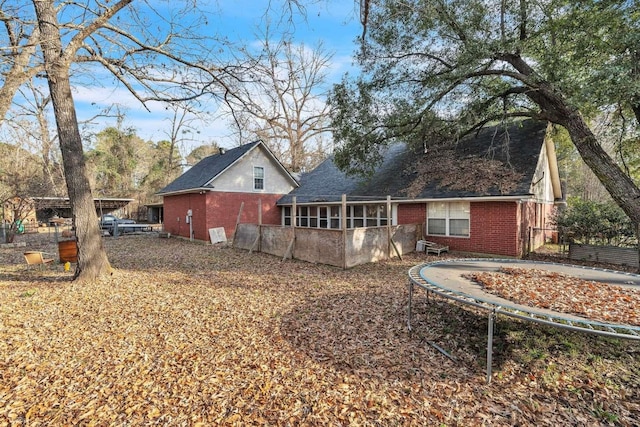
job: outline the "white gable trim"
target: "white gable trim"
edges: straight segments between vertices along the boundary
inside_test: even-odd
[[[551,178],[551,183],[555,200],[558,200],[563,198],[557,158],[555,147],[551,134],[552,125],[549,123],[545,137],[544,144],[546,151]]]

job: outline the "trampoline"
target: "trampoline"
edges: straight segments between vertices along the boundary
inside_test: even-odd
[[[582,316],[519,304],[487,292],[477,283],[463,276],[479,272],[495,272],[504,267],[515,267],[527,269],[535,269],[560,273],[588,281],[593,281],[640,290],[640,275],[611,270],[547,262],[510,259],[477,259],[450,259],[414,266],[409,271],[409,290],[407,327],[411,331],[413,295],[416,286],[430,293],[464,304],[483,309],[488,311],[487,365],[486,378],[488,384],[491,380],[492,368],[492,351],[495,320],[498,314],[523,320],[576,331],[605,336],[640,341],[640,326],[609,323],[593,320]]]

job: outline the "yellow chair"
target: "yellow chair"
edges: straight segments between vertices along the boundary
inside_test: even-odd
[[[31,251],[27,252],[24,252],[24,256],[27,264],[30,265],[42,265],[51,263],[55,260],[52,258],[44,258],[45,253],[38,251]]]

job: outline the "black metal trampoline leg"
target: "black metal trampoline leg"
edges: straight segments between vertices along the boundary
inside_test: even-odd
[[[409,331],[411,331],[412,305],[412,298],[414,287],[413,281],[409,281],[408,288],[408,302],[407,323],[407,327]]]
[[[495,309],[490,312],[488,320],[488,331],[487,354],[487,372],[486,381],[488,385],[491,382],[492,370],[492,348],[493,342],[494,326],[496,315],[496,311]]]

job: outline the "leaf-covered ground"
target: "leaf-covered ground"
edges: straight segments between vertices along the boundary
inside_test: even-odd
[[[629,325],[640,326],[640,289],[615,285],[611,285],[580,279],[567,274],[536,269],[502,267],[498,272],[480,272],[472,273],[466,276],[481,285],[486,291],[523,305],[551,309],[558,312],[575,314],[597,321]]]
[[[407,270],[414,265],[434,258],[415,253],[400,259],[345,270],[215,246],[154,237],[150,235],[103,239],[117,274],[97,285],[75,285],[59,263],[42,269],[25,267],[21,248],[0,250],[0,425],[177,425],[369,426],[578,425],[640,425],[640,343],[613,340],[499,318],[494,343],[494,377],[489,385],[485,381],[487,315],[417,292],[412,333],[406,330]],[[51,242],[38,247],[34,242],[31,247],[56,252]],[[432,344],[446,350],[448,358]]]

